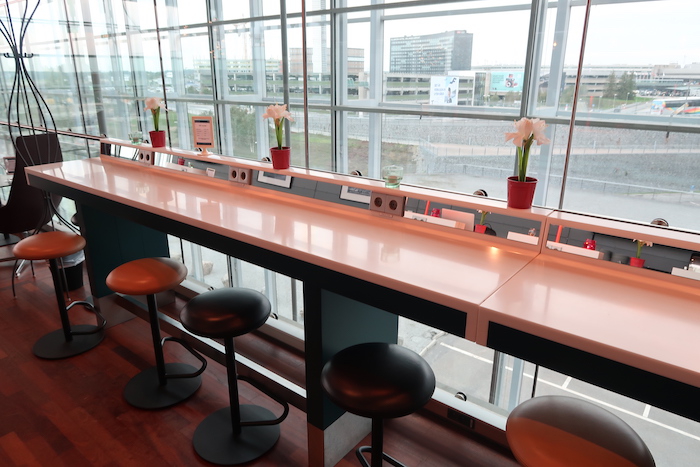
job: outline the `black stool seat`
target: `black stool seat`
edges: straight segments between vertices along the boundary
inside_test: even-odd
[[[506,434],[509,445],[515,457],[524,467],[555,467],[559,466],[576,467],[655,467],[655,462],[649,449],[637,433],[620,418],[604,409],[587,401],[565,396],[541,396],[527,400],[515,408],[508,417],[506,428]]]
[[[346,348],[337,353],[324,368],[322,375],[322,383],[330,399],[342,408],[352,413],[365,417],[397,418],[410,414],[422,407],[430,400],[435,388],[435,378],[432,370],[425,360],[414,352],[395,344],[379,343],[365,343]]]
[[[225,288],[198,295],[186,305],[186,312],[181,313],[181,322],[186,329],[195,334],[215,338],[236,337],[255,330],[265,323],[271,312],[271,305],[265,296],[253,290],[240,288],[232,289]]]
[[[180,321],[187,330],[200,336],[223,339],[225,348],[225,358],[228,376],[229,398],[229,406],[212,413],[202,421],[195,431],[193,438],[194,448],[200,457],[215,464],[230,465],[247,463],[263,455],[275,445],[280,435],[279,425],[288,415],[289,407],[286,402],[267,392],[253,380],[237,374],[233,338],[255,330],[264,324],[271,312],[271,304],[264,295],[254,290],[239,288],[226,288],[206,292],[190,300],[181,312]],[[265,393],[283,406],[285,412],[276,419],[273,413],[262,407],[254,405],[240,405],[237,379],[243,380]]]
[[[346,348],[335,354],[324,366],[321,376],[322,385],[330,400],[348,412],[372,419],[372,446],[362,446],[357,451],[357,457],[365,466],[369,466],[362,452],[372,452],[372,466],[382,466],[382,458],[396,466],[404,466],[400,462],[382,452],[383,438],[383,419],[400,417],[411,414],[425,405],[430,399],[434,391],[436,382],[435,375],[427,362],[415,352],[395,344],[383,343],[363,343]]]

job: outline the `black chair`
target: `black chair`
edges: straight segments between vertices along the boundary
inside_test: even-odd
[[[24,168],[36,165],[61,162],[63,158],[57,135],[53,133],[17,137],[15,141],[16,149],[16,160],[15,171],[7,201],[4,205],[0,206],[0,234],[4,235],[6,241],[3,246],[12,245],[28,234],[36,233],[39,229],[51,220],[54,210],[59,204],[62,197],[54,194],[50,195],[43,191],[28,185]],[[0,259],[0,262],[17,260],[14,256]],[[14,294],[14,278],[17,268],[17,262],[13,271],[12,289]],[[10,235],[16,236],[10,241]]]
[[[346,348],[338,352],[327,362],[322,371],[321,379],[322,385],[330,400],[348,412],[372,419],[371,446],[360,446],[356,452],[359,461],[366,467],[370,467],[363,453],[371,452],[371,467],[382,467],[383,459],[397,467],[405,467],[402,463],[383,452],[383,419],[405,416],[415,412],[426,404],[432,396],[436,382],[435,375],[427,362],[415,352],[395,344],[383,343],[363,343]]]
[[[506,426],[506,436],[512,452],[520,464],[526,467],[557,467],[561,466],[574,467],[616,467],[620,466],[639,467],[655,467],[655,462],[647,446],[635,431],[620,418],[604,409],[587,401],[565,396],[543,396],[530,399],[517,406],[509,415]]]
[[[255,330],[264,324],[270,315],[271,307],[269,300],[262,294],[254,290],[239,288],[226,288],[203,293],[192,299],[181,311],[180,319],[185,329],[200,336],[223,339],[225,350],[225,359],[228,377],[229,397],[229,406],[213,413],[203,420],[194,433],[193,444],[196,451],[203,459],[216,464],[229,465],[242,464],[260,457],[274,446],[280,435],[279,425],[288,415],[289,407],[286,402],[268,392],[252,379],[237,374],[233,338]],[[239,400],[237,379],[247,382],[279,403],[284,409],[283,414],[276,418],[273,413],[262,407],[254,405],[240,405]]]

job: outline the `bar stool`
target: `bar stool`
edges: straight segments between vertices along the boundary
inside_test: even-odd
[[[542,396],[527,400],[515,408],[508,417],[506,428],[506,436],[511,449],[518,462],[527,467],[556,467],[560,466],[575,467],[654,467],[655,462],[648,448],[636,432],[625,422],[605,409],[584,400],[561,396]]]
[[[411,414],[425,405],[430,399],[434,391],[436,382],[435,376],[429,364],[415,352],[395,344],[383,343],[363,343],[346,348],[335,354],[324,366],[321,376],[322,385],[332,402],[351,413],[372,419],[371,445],[357,448],[356,455],[364,467],[370,467],[363,453],[371,452],[371,467],[380,467],[383,459],[396,467],[405,467],[402,463],[383,452],[383,420],[387,418],[396,418]]]
[[[181,311],[180,320],[184,327],[191,332],[200,336],[223,339],[225,350],[225,361],[227,370],[230,406],[219,410],[206,417],[197,428],[193,437],[193,445],[199,456],[210,462],[224,465],[243,464],[261,456],[271,449],[277,441],[280,435],[279,425],[288,415],[289,407],[286,402],[268,392],[252,379],[237,374],[233,338],[255,330],[265,323],[271,312],[271,304],[263,294],[253,290],[241,288],[224,288],[203,293],[192,299]],[[284,409],[283,414],[277,418],[267,409],[254,405],[240,405],[237,380],[244,380],[279,403]]]
[[[95,347],[103,340],[106,320],[92,304],[86,301],[74,301],[67,306],[65,296],[65,289],[59,266],[59,259],[81,251],[85,246],[86,242],[84,238],[71,232],[57,231],[40,233],[24,238],[13,247],[13,255],[20,260],[48,260],[58,305],[62,328],[45,335],[36,342],[33,348],[33,353],[40,358],[49,359],[62,359],[80,354]],[[97,325],[71,325],[67,311],[78,304],[96,315]]]
[[[133,377],[127,384],[124,390],[124,397],[129,404],[141,409],[159,409],[168,407],[183,401],[193,395],[201,385],[201,375],[207,364],[206,360],[182,340],[174,337],[161,338],[156,294],[169,290],[182,282],[187,274],[187,268],[181,263],[169,258],[158,257],[133,260],[119,266],[110,272],[106,279],[106,285],[116,293],[135,296],[146,295],[152,340],[155,354],[156,366],[145,370]],[[201,367],[197,369],[189,364],[179,363],[164,363],[163,346],[168,341],[176,341],[201,362]]]

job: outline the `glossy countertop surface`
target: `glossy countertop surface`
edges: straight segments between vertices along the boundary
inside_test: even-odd
[[[697,343],[700,335],[700,315],[698,311],[700,291],[693,287],[678,286],[624,271],[631,266],[620,266],[619,271],[602,270],[580,262],[540,255],[517,274],[480,306],[477,336],[477,343],[486,344],[488,322],[499,323],[522,331],[699,387],[700,381],[700,348]]]
[[[274,191],[247,186],[237,186],[218,180],[192,176],[151,167],[104,161],[100,159],[85,159],[29,168],[27,173],[104,198],[227,236],[287,256],[368,281],[456,309],[476,314],[479,304],[534,258],[535,252],[513,248],[491,246],[485,241],[428,229],[421,225],[383,217],[367,211],[308,199]],[[465,337],[474,340],[476,333],[476,319],[469,319]]]

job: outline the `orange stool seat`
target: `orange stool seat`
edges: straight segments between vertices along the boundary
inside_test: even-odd
[[[171,289],[181,283],[187,277],[187,268],[181,263],[165,256],[156,258],[146,258],[134,260],[117,267],[106,277],[106,285],[115,292],[130,295],[147,295],[159,293]]]
[[[70,232],[58,231],[52,231],[30,236],[25,238],[15,245],[13,249],[13,254],[17,259],[32,260],[46,260],[64,257],[74,254],[80,251],[85,247],[86,243],[85,239],[81,236]]]
[[[201,385],[201,374],[206,367],[206,360],[196,352],[183,340],[170,336],[161,339],[161,335],[156,294],[172,289],[183,281],[187,275],[187,269],[182,263],[166,257],[156,257],[138,259],[122,264],[110,272],[106,279],[106,285],[115,292],[126,295],[146,295],[147,305],[156,365],[139,373],[128,382],[124,390],[124,397],[129,404],[142,409],[159,409],[168,407],[183,401],[193,395]],[[163,345],[171,340],[180,344],[202,363],[199,369],[185,363],[165,363]]]
[[[655,467],[655,462],[647,446],[635,431],[626,423],[617,416],[598,406],[584,400],[561,396],[541,396],[526,401],[514,409],[508,417],[506,428],[507,440],[516,459],[525,467],[557,467],[561,466],[574,467]]]
[[[59,267],[59,259],[80,252],[86,245],[85,238],[72,232],[58,231],[40,233],[24,238],[13,247],[13,255],[19,260],[48,260],[53,280],[61,320],[62,328],[45,335],[36,342],[33,348],[34,354],[40,358],[53,359],[59,359],[74,356],[84,352],[96,346],[103,340],[106,321],[92,303],[85,301],[74,301],[66,305],[64,282],[62,278],[62,271]],[[75,305],[81,305],[96,316],[97,324],[93,326],[84,324],[72,326],[67,313]]]

